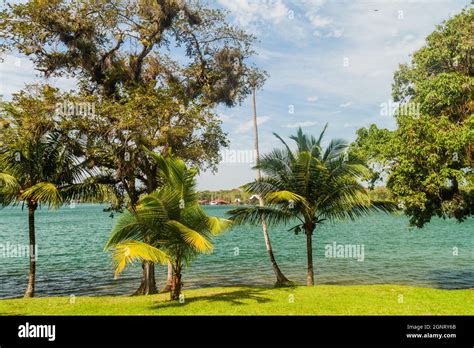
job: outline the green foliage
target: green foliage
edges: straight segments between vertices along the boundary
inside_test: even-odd
[[[306,134],[299,128],[296,135],[289,137],[296,143],[296,150],[292,150],[289,145],[279,136],[275,135],[285,145],[283,150],[275,149],[262,157],[257,168],[263,172],[263,177],[246,185],[247,191],[257,194],[265,201],[265,206],[258,206],[237,208],[229,212],[232,222],[258,224],[264,219],[269,225],[296,223],[290,230],[297,234],[304,231],[307,241],[307,285],[311,287],[314,283],[312,236],[316,227],[327,220],[353,219],[376,210],[388,212],[395,211],[396,207],[392,202],[384,201],[371,201],[366,190],[361,183],[362,179],[368,175],[368,169],[362,160],[349,153],[349,145],[342,139],[332,139],[326,149],[322,148],[321,144],[327,125],[317,138]]]
[[[316,225],[326,220],[353,218],[367,213],[372,209],[391,211],[395,208],[388,202],[382,202],[377,206],[369,198],[366,190],[359,181],[367,175],[368,170],[363,161],[353,155],[347,155],[348,145],[345,141],[338,139],[332,140],[325,150],[320,145],[323,138],[325,128],[318,138],[304,134],[300,128],[295,136],[289,137],[296,142],[297,150],[293,151],[281,138],[277,136],[285,146],[284,150],[276,149],[262,157],[259,167],[264,174],[263,178],[246,185],[246,189],[250,192],[261,195],[265,201],[265,207],[252,207],[238,208],[230,211],[231,219],[239,223],[245,222],[258,224],[263,215],[270,224],[287,223],[293,220],[299,220],[293,231],[303,231],[308,234],[312,233]]]
[[[207,216],[198,203],[195,187],[195,180],[196,170],[187,167],[182,160],[163,156],[147,151],[159,168],[159,172],[163,179],[163,185],[152,193],[143,196],[134,209],[130,209],[119,218],[106,245],[105,249],[123,250],[125,245],[129,250],[129,254],[115,251],[115,258],[117,265],[117,275],[122,270],[126,262],[139,259],[156,262],[153,257],[158,251],[170,258],[175,274],[180,276],[181,269],[199,254],[212,252],[213,246],[211,242],[213,237],[224,231],[231,223],[227,220]],[[139,241],[137,245],[130,245],[131,241]],[[151,248],[145,248],[142,243],[148,244]]]
[[[156,167],[142,150],[142,145],[166,155],[170,149],[191,165],[214,170],[220,158],[219,153],[221,147],[227,146],[226,136],[221,128],[221,122],[212,110],[218,103],[233,106],[240,102],[249,94],[254,83],[262,84],[266,74],[246,62],[254,53],[251,46],[256,38],[226,23],[226,13],[220,10],[210,9],[199,3],[188,4],[179,0],[155,1],[142,0],[134,2],[120,0],[104,1],[30,1],[18,4],[8,4],[0,14],[0,52],[17,51],[28,56],[33,61],[35,68],[48,76],[73,76],[79,81],[80,93],[70,99],[87,100],[97,105],[94,118],[77,117],[73,120],[75,129],[88,137],[85,156],[89,166],[100,170],[100,182],[110,185],[121,200],[110,209],[121,210],[126,195],[129,204],[136,205],[140,194],[153,192],[160,184]],[[172,57],[170,48],[184,50],[185,57]]]
[[[117,191],[128,195],[130,204],[135,205],[140,195],[144,193],[151,193],[161,185],[157,165],[142,147],[150,148],[165,154],[172,150],[173,154],[182,158],[191,165],[204,169],[209,168],[214,169],[219,159],[219,149],[228,144],[221,127],[221,122],[209,107],[193,102],[185,107],[176,99],[174,91],[166,89],[155,89],[152,84],[131,89],[121,98],[120,102],[109,98],[96,99],[95,115],[91,118],[77,118],[77,125],[89,137],[86,149],[86,157],[91,165],[100,168],[103,182],[112,185]]]
[[[12,102],[2,102],[0,113],[0,120],[3,125],[0,129],[0,204],[6,205],[24,202],[36,208],[39,204],[44,204],[57,207],[72,200],[95,201],[102,201],[111,200],[113,196],[107,186],[92,181],[93,171],[89,169],[81,159],[84,153],[81,140],[71,135],[72,130],[68,125],[68,119],[59,117],[55,113],[56,104],[64,97],[55,89],[45,86],[29,86],[26,90],[14,95]]]
[[[224,190],[212,191],[207,190],[198,192],[199,200],[205,200],[209,201],[217,199],[226,201],[231,204],[235,203],[237,199],[243,203],[247,202],[251,196],[251,194],[239,188],[239,189]]]
[[[474,9],[466,9],[438,27],[426,40],[427,44],[415,53],[410,64],[403,64],[395,74],[393,86],[393,99],[400,104],[396,117],[398,128],[394,131],[379,129],[374,125],[367,129],[361,129],[357,132],[358,138],[352,146],[352,152],[365,157],[373,163],[372,179],[387,177],[387,186],[395,199],[410,217],[410,223],[419,227],[430,221],[431,216],[454,217],[460,221],[473,214],[474,208],[472,204],[474,157],[473,149],[474,133],[474,76],[472,35]],[[406,107],[407,105],[418,106],[414,110]]]
[[[119,96],[123,89],[152,82],[176,88],[180,94],[180,99],[195,100],[203,98],[208,104],[221,103],[232,106],[241,101],[250,93],[248,77],[257,70],[246,64],[246,60],[254,53],[251,47],[254,37],[226,23],[224,11],[206,8],[199,3],[188,4],[177,0],[157,1],[141,0],[137,2],[118,0],[103,1],[87,0],[78,2],[62,0],[48,1],[31,0],[21,4],[8,4],[0,14],[0,36],[2,40],[0,51],[16,50],[30,57],[34,62],[37,69],[49,76],[69,74],[77,77],[88,91],[98,87],[103,95]],[[169,55],[169,47],[182,47],[188,61],[173,59]]]

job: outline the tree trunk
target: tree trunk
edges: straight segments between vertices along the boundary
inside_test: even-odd
[[[157,294],[158,292],[156,285],[155,274],[155,268],[153,263],[148,261],[142,261],[142,277],[140,285],[136,291],[134,292],[132,296],[148,295],[153,294]],[[130,198],[130,208],[134,211],[138,203],[138,194],[136,193],[135,184],[131,179],[129,183],[124,179],[125,188]]]
[[[158,292],[156,285],[155,276],[155,270],[154,263],[145,260],[142,264],[143,273],[141,283],[139,288],[135,291],[134,296],[143,295],[157,294]]]
[[[311,230],[307,230],[306,232],[307,252],[307,286],[313,286],[314,284],[314,280],[313,259],[312,238],[313,231]]]
[[[261,220],[264,237],[266,247],[272,266],[274,272],[276,277],[276,285],[282,285],[290,281],[284,276],[279,267],[274,256],[270,239],[267,225],[264,216]],[[253,92],[252,96],[253,106],[253,113],[254,135],[254,141],[256,160],[256,165],[259,166],[259,152],[258,129],[256,107],[256,88],[257,87],[253,86]],[[258,181],[261,177],[261,173],[259,168],[257,168],[256,174],[256,178]],[[263,199],[259,196],[259,206],[263,208],[264,204]]]
[[[171,289],[173,270],[171,262],[168,262],[167,269],[167,280],[164,288],[160,290],[160,293],[164,293],[172,291],[171,290]]]
[[[176,264],[173,268],[173,273],[171,283],[171,289],[170,296],[171,300],[179,300],[180,295],[181,293],[182,285],[181,266]]]
[[[35,286],[36,266],[36,252],[35,229],[35,211],[37,207],[37,202],[28,202],[28,213],[29,235],[29,271],[28,284],[24,296],[25,298],[29,298],[34,297]]]
[[[286,283],[289,283],[289,281],[284,275],[281,271],[275,259],[272,248],[268,231],[268,228],[264,217],[263,216],[261,220],[264,237],[266,247],[272,266],[274,272],[277,279],[276,281],[276,285],[282,285]],[[263,199],[262,200],[259,196],[259,204],[262,208],[264,206]]]

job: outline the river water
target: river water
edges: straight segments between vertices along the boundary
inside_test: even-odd
[[[314,252],[315,280],[316,284],[372,284],[387,283],[449,289],[474,288],[474,218],[460,224],[452,220],[435,219],[423,229],[410,228],[406,217],[377,213],[353,222],[345,221],[324,225],[316,231],[313,242]],[[117,216],[113,218],[102,211],[102,205],[78,204],[74,208],[64,207],[58,210],[41,209],[36,213],[38,253],[36,296],[103,295],[130,295],[139,285],[141,269],[139,265],[128,267],[118,280],[114,280],[110,254],[102,250]],[[232,286],[237,285],[272,286],[274,278],[265,248],[261,227],[237,226],[215,239],[215,248],[213,254],[200,256],[184,273],[185,288]],[[27,211],[17,207],[8,207],[0,210],[0,298],[21,297],[27,284],[28,257],[15,257],[4,249],[28,244]],[[291,280],[304,285],[306,277],[306,243],[304,234],[295,235],[287,230],[290,226],[270,227],[271,238],[276,258],[283,272]],[[229,207],[220,206],[205,207],[209,215],[224,216]],[[157,268],[157,286],[162,286],[166,278],[166,268],[161,266]],[[341,248],[347,253],[333,254]],[[348,254],[349,250],[357,250],[359,254]]]

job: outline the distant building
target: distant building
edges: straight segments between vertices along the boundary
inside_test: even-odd
[[[217,199],[218,200],[213,200],[208,203],[211,205],[229,205],[230,203],[226,201]]]
[[[259,202],[259,198],[258,195],[253,195],[248,199],[249,203],[254,204]]]

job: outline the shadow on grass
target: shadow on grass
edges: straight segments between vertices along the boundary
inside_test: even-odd
[[[233,305],[242,305],[246,304],[243,300],[252,300],[259,304],[274,301],[268,297],[270,296],[262,293],[269,289],[264,288],[260,289],[246,289],[224,292],[215,293],[211,295],[187,297],[185,303],[181,303],[178,301],[173,301],[161,302],[158,304],[151,307],[153,309],[158,309],[180,307],[186,306],[192,303],[204,301],[207,302],[227,302]]]

